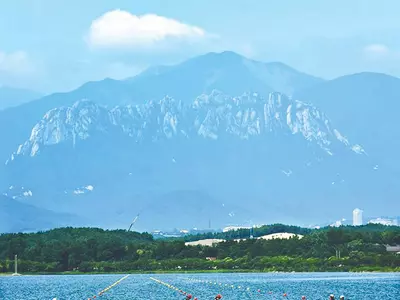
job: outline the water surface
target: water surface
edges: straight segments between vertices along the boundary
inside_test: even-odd
[[[344,273],[301,273],[251,274],[179,274],[157,275],[132,275],[104,294],[101,299],[133,300],[138,299],[184,299],[185,297],[176,291],[150,279],[152,277],[167,283],[191,294],[199,299],[213,299],[218,293],[222,295],[224,300],[263,299],[300,299],[303,294],[309,299],[320,300],[326,300],[331,293],[338,297],[343,294],[347,299],[360,300],[400,300],[400,273],[366,273],[362,274]],[[0,277],[0,300],[21,300],[84,299],[90,298],[125,275],[118,275],[61,275],[6,277]]]

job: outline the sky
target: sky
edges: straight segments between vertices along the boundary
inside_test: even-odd
[[[175,64],[191,57],[213,51],[218,52],[226,50],[234,51],[249,58],[266,62],[279,61],[304,72],[327,79],[364,71],[381,72],[400,77],[400,1],[396,0],[302,0],[281,0],[277,1],[255,0],[111,0],[14,0],[0,2],[0,85],[31,89],[44,93],[71,90],[88,81],[100,80],[107,77],[121,79],[134,76],[149,66],[164,64]]]

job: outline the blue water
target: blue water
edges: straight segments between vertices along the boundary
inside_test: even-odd
[[[303,294],[309,299],[318,300],[327,300],[330,294],[334,294],[337,300],[342,293],[346,299],[361,300],[400,300],[400,273],[365,273],[361,274],[345,273],[280,273],[278,274],[183,274],[153,275],[131,275],[125,280],[111,289],[99,298],[104,299],[116,299],[120,300],[129,299],[186,299],[183,295],[176,291],[150,279],[152,277],[167,283],[191,294],[199,299],[214,299],[218,293],[222,295],[224,300],[263,299],[300,299]],[[0,277],[0,300],[42,300],[58,298],[56,300],[71,299],[89,299],[125,275],[96,275],[50,276],[40,276]]]

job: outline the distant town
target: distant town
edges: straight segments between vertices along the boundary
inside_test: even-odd
[[[399,217],[389,217],[385,216],[375,217],[364,217],[363,215],[364,211],[359,208],[355,208],[352,213],[352,220],[343,218],[339,220],[332,223],[328,223],[319,225],[313,225],[307,226],[308,228],[317,229],[328,226],[332,227],[349,226],[360,226],[368,224],[377,224],[389,226],[399,226]],[[206,229],[200,229],[196,228],[188,229],[175,229],[171,231],[167,231],[157,230],[152,232],[152,235],[157,238],[158,237],[181,237],[186,235],[199,234],[213,232],[224,232],[235,231],[245,229],[260,228],[266,224],[250,225],[230,225],[225,227],[221,229],[214,229],[210,228]]]
[[[363,209],[355,208],[352,213],[353,218],[350,220],[342,219],[335,222],[330,225],[330,226],[334,227],[338,227],[344,225],[348,225],[359,226],[367,224],[378,224],[390,226],[398,226],[399,222],[399,217],[370,217],[364,218],[363,215],[364,211],[362,210]]]

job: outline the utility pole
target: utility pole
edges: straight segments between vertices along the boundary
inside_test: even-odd
[[[341,259],[341,252],[339,247],[335,247],[336,257],[337,259]]]
[[[13,272],[12,276],[18,276],[21,274],[18,274],[18,257],[19,256],[15,255],[14,264],[14,274]]]

